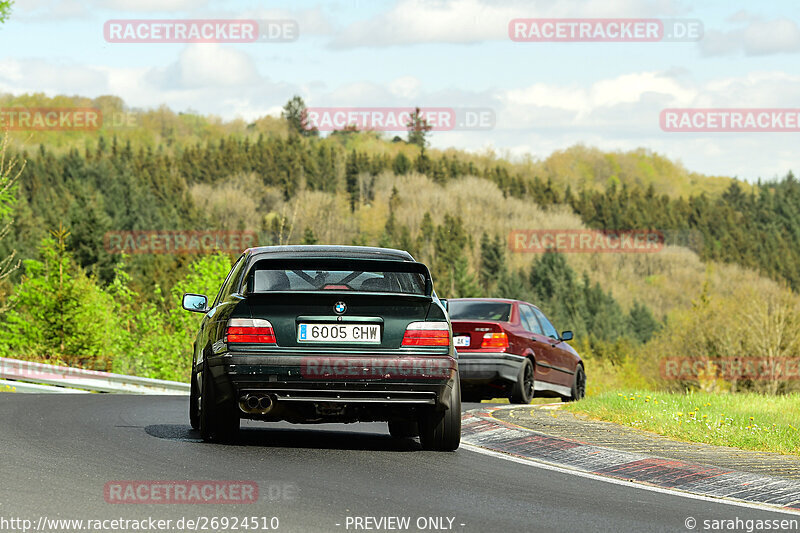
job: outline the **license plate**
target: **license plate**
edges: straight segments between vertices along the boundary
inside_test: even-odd
[[[462,347],[469,346],[470,344],[470,336],[455,336],[454,339],[454,346],[458,347]]]
[[[354,343],[380,343],[380,325],[376,324],[316,324],[300,323],[298,329],[298,342]]]

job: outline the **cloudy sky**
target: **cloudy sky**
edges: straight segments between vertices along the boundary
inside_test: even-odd
[[[690,170],[753,180],[800,172],[799,133],[708,133],[662,132],[658,113],[666,108],[800,108],[800,4],[791,0],[770,2],[647,0],[391,0],[274,1],[268,0],[17,0],[10,18],[0,29],[0,92],[121,96],[129,106],[147,108],[165,104],[177,111],[191,110],[232,118],[276,114],[292,94],[300,94],[311,107],[401,106],[491,108],[497,119],[491,131],[436,131],[431,140],[434,147],[452,146],[477,151],[493,148],[503,155],[543,157],[579,142],[609,150],[645,147],[682,161]],[[290,42],[174,44],[110,43],[104,39],[103,24],[110,19],[199,19],[296,20],[300,38]],[[520,18],[600,18],[697,19],[703,23],[703,38],[694,42],[573,42],[567,43],[513,42],[508,35],[509,20]]]

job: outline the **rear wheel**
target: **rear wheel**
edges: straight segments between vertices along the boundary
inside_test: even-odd
[[[519,371],[516,382],[513,386],[510,398],[511,403],[520,404],[529,404],[533,398],[534,390],[534,370],[533,365],[530,359],[526,359]]]
[[[199,415],[199,429],[201,437],[204,441],[230,442],[236,439],[240,424],[240,417],[231,405],[217,405],[215,401],[215,393],[209,368],[206,361],[203,368]]]
[[[570,401],[577,401],[581,399],[585,396],[586,380],[585,372],[582,366],[578,365],[575,372],[573,384],[570,397],[561,400]]]
[[[191,379],[189,409],[189,418],[191,427],[196,430],[199,428],[199,414],[200,410],[199,401],[200,397],[197,384],[197,374],[193,369]]]
[[[424,450],[445,451],[453,451],[457,449],[460,443],[461,433],[461,405],[460,384],[459,380],[455,380],[450,397],[450,408],[444,411],[430,410],[419,417],[419,432],[420,442]]]
[[[388,422],[388,426],[390,434],[393,438],[402,439],[412,438],[419,435],[419,427],[416,420],[394,420]]]

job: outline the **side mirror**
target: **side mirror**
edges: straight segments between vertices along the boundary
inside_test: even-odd
[[[560,341],[568,341],[573,339],[573,333],[574,332],[566,330],[568,331],[563,331],[561,335]]]
[[[185,293],[183,296],[182,305],[183,309],[193,312],[205,313],[208,312],[208,298],[204,295]]]
[[[445,310],[449,312],[449,303],[447,299],[441,298],[440,297],[440,302],[441,302]]]

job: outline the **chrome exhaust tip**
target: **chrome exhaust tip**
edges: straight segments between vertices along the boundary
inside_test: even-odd
[[[258,409],[259,405],[259,399],[257,396],[253,395],[247,395],[245,399],[245,404],[249,409],[254,410]]]
[[[242,411],[249,414],[265,414],[272,410],[274,406],[274,401],[269,395],[261,393],[256,394],[247,394],[240,397],[239,406]]]
[[[271,410],[273,404],[272,400],[269,396],[265,395],[259,399],[258,404],[259,409],[265,412]]]

